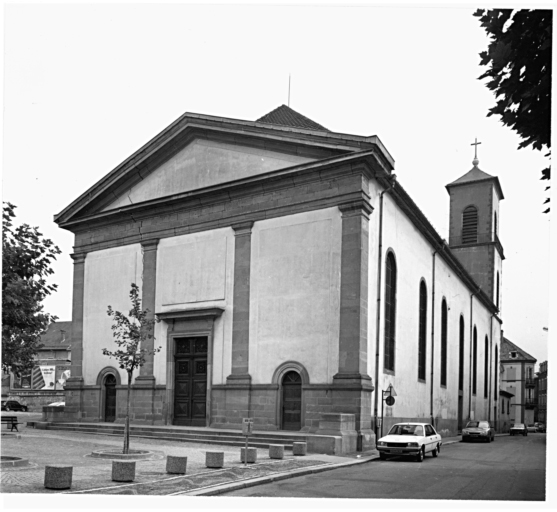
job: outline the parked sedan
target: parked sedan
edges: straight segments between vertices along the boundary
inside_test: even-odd
[[[435,430],[432,425],[425,423],[400,423],[393,426],[387,435],[378,440],[377,445],[381,460],[385,460],[389,456],[413,456],[418,462],[422,462],[426,453],[430,453],[434,457],[438,457],[442,443],[442,438]]]
[[[486,442],[491,442],[495,440],[495,430],[493,426],[492,427],[488,421],[481,420],[483,421],[469,421],[466,426],[462,431],[462,441],[466,442],[477,439]]]
[[[12,400],[8,400],[6,401],[2,401],[1,404],[1,410],[4,411],[22,411],[27,412],[28,408],[26,405],[21,405],[18,401]]]
[[[527,427],[527,432],[531,432],[536,433],[537,431],[535,424],[528,424]]]
[[[536,427],[536,431],[541,433],[545,433],[546,432],[546,428],[544,423],[540,422],[535,422],[534,424]]]
[[[516,423],[511,426],[510,431],[510,435],[519,435],[527,436],[528,432],[526,425],[522,423]]]

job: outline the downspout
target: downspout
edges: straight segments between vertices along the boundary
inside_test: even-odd
[[[376,438],[377,440],[378,432],[378,427],[377,423],[378,417],[378,399],[379,391],[378,387],[379,369],[380,323],[381,293],[382,250],[383,202],[383,195],[394,188],[396,180],[396,174],[392,174],[389,186],[380,193],[379,198],[379,222],[378,245],[378,251],[377,290],[376,330],[376,343],[375,366],[375,382],[374,405],[374,427]]]
[[[436,256],[437,250],[434,250],[432,256],[432,302],[431,325],[431,371],[430,378],[431,382],[430,391],[430,409],[431,425],[435,426],[434,422],[433,405],[433,401],[434,385],[433,381],[434,375],[434,344],[435,322],[435,270]]]
[[[492,344],[493,332],[493,318],[494,314],[492,314],[490,320],[490,338],[489,355],[489,359],[490,363],[489,370],[488,404],[488,420],[491,424],[492,400],[492,394],[493,390],[492,385],[492,366],[493,348]],[[496,419],[494,417],[494,422]]]

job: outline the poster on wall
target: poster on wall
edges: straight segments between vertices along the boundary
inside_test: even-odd
[[[32,376],[32,389],[39,390],[46,390],[55,388],[55,366],[35,366],[32,371],[31,378]]]

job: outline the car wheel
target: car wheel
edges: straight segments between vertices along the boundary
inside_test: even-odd
[[[438,446],[433,449],[432,454],[433,457],[437,457],[438,455]]]
[[[11,411],[10,407],[8,406],[4,409],[7,411]]]
[[[423,462],[424,458],[424,450],[422,447],[422,450],[421,448],[416,456],[416,461],[419,462]]]
[[[386,454],[382,453],[378,454],[380,455],[380,460],[385,460],[387,459]]]

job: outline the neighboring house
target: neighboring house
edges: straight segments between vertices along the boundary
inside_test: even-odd
[[[511,402],[514,395],[504,390],[499,391],[500,402],[499,415],[498,420],[496,426],[496,431],[500,433],[508,433],[511,425],[513,422],[511,419]]]
[[[191,425],[239,429],[243,417],[253,417],[256,429],[316,432],[323,412],[354,413],[360,449],[373,447],[382,408],[384,428],[399,420],[429,420],[446,433],[455,435],[467,418],[497,419],[497,365],[502,323],[500,314],[503,249],[498,237],[499,202],[504,198],[498,178],[481,171],[475,158],[472,169],[446,187],[450,197],[449,243],[442,239],[393,174],[394,160],[378,137],[335,133],[283,105],[254,122],[186,113],[54,217],[60,227],[75,233],[73,306],[72,375],[66,387],[66,418],[81,421],[121,421],[125,413],[125,372],[101,351],[114,346],[107,306],[127,312],[131,282],[141,286],[142,306],[158,316],[153,346],[163,348],[135,374],[131,415],[134,423]],[[382,407],[381,397],[391,383],[396,392],[396,404]],[[423,172],[427,181],[427,164],[417,162],[415,172]],[[453,167],[452,176],[463,174]]]
[[[56,401],[64,401],[64,391],[65,383],[71,372],[71,343],[72,321],[62,321],[49,324],[46,332],[40,336],[42,347],[37,350],[36,364],[31,370],[19,376],[10,375],[9,399],[17,399],[32,409],[40,410],[41,406]]]
[[[534,424],[535,418],[534,411],[537,404],[535,389],[536,385],[534,371],[536,359],[508,339],[504,337],[501,343],[501,357],[500,359],[503,372],[501,376],[501,389],[513,394],[511,401],[511,422],[530,424]]]
[[[540,363],[539,367],[538,378],[538,389],[537,412],[537,421],[547,424],[547,361]]]

